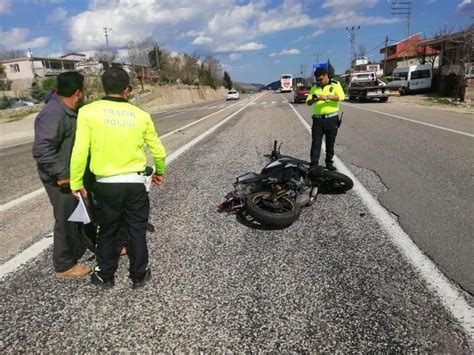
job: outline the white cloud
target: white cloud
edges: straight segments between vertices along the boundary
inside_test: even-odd
[[[67,10],[66,10],[62,7],[56,7],[47,18],[47,23],[59,23],[65,21],[67,18]]]
[[[39,48],[43,47],[47,45],[49,41],[49,37],[38,37],[28,41],[29,30],[25,28],[13,28],[9,31],[4,32],[0,31],[0,38],[2,38],[2,42],[0,43],[0,47],[4,47],[8,49],[18,49]]]
[[[369,8],[373,7],[377,4],[378,0],[327,0],[322,4],[322,8],[335,8],[339,7],[347,9],[348,8]]]
[[[0,14],[11,14],[11,10],[10,5],[11,7],[10,0],[0,0]]]
[[[457,10],[461,12],[469,13],[473,13],[474,11],[474,2],[471,0],[463,0],[462,2],[457,5]]]
[[[231,42],[219,46],[215,50],[216,53],[222,53],[243,52],[254,51],[259,50],[265,48],[265,45],[255,42],[250,42],[239,45],[233,42]]]
[[[202,36],[198,36],[200,37],[195,38],[191,44],[196,45],[208,45],[212,43],[213,41],[213,39],[209,37]]]
[[[315,37],[319,36],[325,32],[325,30],[321,29],[315,31],[309,36],[311,37]]]
[[[239,61],[242,57],[243,56],[239,53],[232,53],[229,55],[229,59],[234,62],[237,61]]]
[[[297,49],[285,49],[278,53],[270,53],[269,56],[272,57],[290,56],[293,56],[301,54],[301,52]]]

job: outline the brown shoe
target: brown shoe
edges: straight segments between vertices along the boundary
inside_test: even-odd
[[[88,274],[92,271],[90,267],[88,266],[82,265],[78,265],[76,264],[68,270],[63,272],[55,272],[56,279],[57,278],[78,278],[84,276]]]
[[[120,256],[123,256],[127,254],[127,248],[125,247],[121,247],[119,253]]]

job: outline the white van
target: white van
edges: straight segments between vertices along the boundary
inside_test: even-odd
[[[432,66],[428,64],[422,65],[415,65],[403,67],[399,67],[395,68],[392,74],[392,81],[388,85],[388,87],[397,87],[402,95],[411,92],[425,90],[430,89],[432,84]]]

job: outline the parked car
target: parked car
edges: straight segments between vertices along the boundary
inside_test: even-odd
[[[306,100],[306,98],[310,91],[311,87],[312,86],[300,86],[298,87],[297,87],[294,93],[294,103],[303,102],[307,101]]]
[[[229,100],[237,100],[241,97],[239,97],[239,92],[235,90],[231,90],[227,92],[226,98],[227,102]]]
[[[34,99],[30,98],[11,98],[10,100],[9,98],[10,108],[13,108],[25,106],[32,106],[38,103],[38,101]]]

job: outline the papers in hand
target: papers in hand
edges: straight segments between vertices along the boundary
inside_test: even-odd
[[[79,202],[76,208],[68,219],[68,221],[73,222],[80,222],[84,224],[88,224],[92,222],[92,219],[90,211],[89,211],[83,198],[80,194],[79,197]]]

